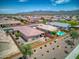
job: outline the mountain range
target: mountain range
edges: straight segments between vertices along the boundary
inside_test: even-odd
[[[56,15],[79,15],[79,10],[74,10],[72,11],[38,11],[26,12],[16,13],[19,14],[34,14],[32,15],[36,14],[35,15],[37,14],[39,15],[43,14]]]

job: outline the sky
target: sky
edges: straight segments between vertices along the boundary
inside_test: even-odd
[[[78,10],[79,10],[79,6],[78,8],[79,4],[79,2],[78,4],[79,0],[0,0],[0,14],[8,14],[12,13],[12,14],[21,12],[25,12],[38,11],[61,11],[61,10],[65,11]]]

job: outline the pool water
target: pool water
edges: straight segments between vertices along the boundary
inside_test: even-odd
[[[58,30],[57,35],[62,36],[66,33],[65,32],[59,31]]]

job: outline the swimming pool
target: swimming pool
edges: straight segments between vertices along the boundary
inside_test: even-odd
[[[57,35],[62,36],[66,33],[65,32],[59,31],[58,30]]]

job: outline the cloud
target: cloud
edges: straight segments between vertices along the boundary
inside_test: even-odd
[[[67,3],[71,0],[56,0],[55,3],[58,4]]]
[[[70,0],[51,0],[52,4],[52,5],[57,6],[55,5],[66,3],[70,2]]]
[[[29,0],[19,0],[19,2],[27,2]]]
[[[55,1],[56,4],[60,4],[64,2],[64,0],[59,0]]]

